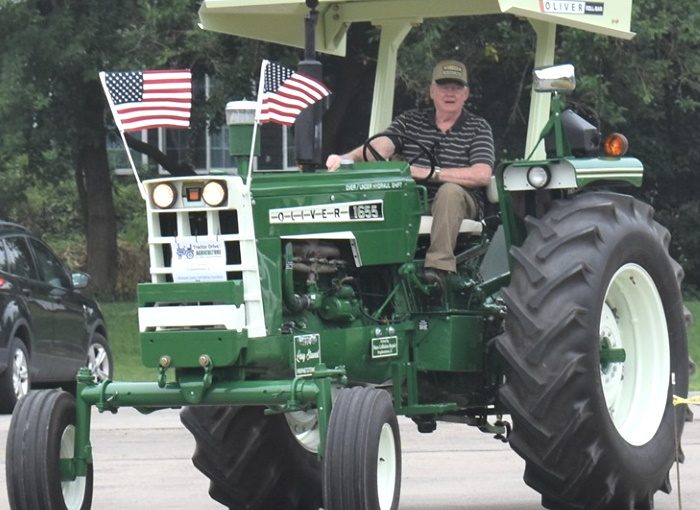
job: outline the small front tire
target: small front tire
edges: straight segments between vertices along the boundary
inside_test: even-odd
[[[89,510],[92,502],[93,476],[92,464],[88,464],[87,475],[78,477],[72,481],[62,481],[59,468],[60,459],[72,458],[74,454],[75,440],[75,400],[69,393],[58,390],[42,390],[31,392],[19,402],[14,411],[8,433],[6,453],[6,466],[8,497],[11,510],[28,509],[57,510]]]
[[[333,407],[328,430],[323,469],[323,491],[326,510],[397,510],[399,501],[401,474],[401,448],[398,424],[390,396],[386,391],[364,387],[356,387],[341,390]]]

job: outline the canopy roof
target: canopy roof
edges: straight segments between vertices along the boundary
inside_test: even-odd
[[[370,22],[381,28],[371,114],[368,135],[385,130],[392,118],[397,55],[401,43],[412,27],[427,18],[496,14],[509,14],[528,19],[536,34],[535,68],[550,65],[554,62],[557,24],[628,40],[635,35],[630,32],[632,0],[329,0],[319,0],[315,42],[317,51],[340,56],[345,56],[347,31],[352,22]],[[304,18],[309,10],[304,0],[204,0],[199,11],[202,28],[219,32],[296,47],[304,47]],[[550,95],[536,94],[533,90],[530,108],[525,154],[529,154],[537,145],[539,135],[549,116]],[[535,157],[544,158],[544,147],[540,144]]]
[[[632,0],[599,0],[595,1],[577,0],[319,0],[319,15],[316,37],[316,50],[330,54],[344,55],[347,29],[352,22],[371,22],[378,25],[393,21],[404,21],[419,22],[427,18],[493,14],[504,13],[548,23],[563,25],[619,38],[630,39],[634,34],[630,32]],[[199,13],[202,27],[206,29],[296,47],[304,47],[303,20],[308,11],[304,0],[204,0]]]

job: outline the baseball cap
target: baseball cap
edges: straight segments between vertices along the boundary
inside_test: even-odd
[[[466,86],[468,85],[467,76],[467,71],[465,66],[463,63],[456,60],[442,60],[434,67],[432,77],[433,81],[440,83],[448,80],[458,82]]]

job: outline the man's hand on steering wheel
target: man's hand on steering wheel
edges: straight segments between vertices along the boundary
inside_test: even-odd
[[[368,138],[364,143],[362,147],[362,154],[364,161],[369,161],[367,153],[369,151],[375,161],[384,161],[387,159],[370,143],[379,138],[384,137],[388,137],[396,148],[398,146],[397,141],[407,141],[418,146],[421,151],[414,157],[408,161],[410,167],[425,154],[430,164],[428,175],[422,179],[417,180],[421,182],[430,180],[433,176],[438,165],[435,155],[425,144],[408,135],[392,133],[379,133]]]

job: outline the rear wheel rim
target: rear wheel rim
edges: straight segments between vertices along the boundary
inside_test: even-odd
[[[110,359],[104,346],[97,342],[89,344],[87,365],[95,382],[100,382],[109,379],[110,375]]]
[[[80,510],[82,506],[85,494],[86,486],[86,476],[79,476],[74,481],[61,481],[61,488],[65,506],[67,510]],[[64,430],[61,438],[60,449],[60,459],[66,459],[73,458],[75,453],[75,427],[69,424]]]
[[[318,426],[318,412],[315,410],[305,410],[286,413],[284,415],[291,431],[295,439],[303,448],[312,453],[317,453],[320,442],[320,432]]]
[[[390,510],[392,506],[393,502],[396,483],[396,466],[397,462],[393,429],[389,423],[385,423],[382,427],[379,439],[377,459],[377,491],[380,510]]]
[[[15,396],[18,400],[26,395],[29,389],[29,375],[27,358],[21,348],[16,348],[13,357],[13,370],[12,374],[13,382],[13,387]]]
[[[670,376],[670,353],[668,329],[662,302],[654,281],[644,268],[636,264],[628,263],[619,268],[610,281],[602,308],[599,332],[601,353],[608,349],[624,352],[624,361],[601,363],[600,375],[607,408],[615,427],[624,440],[633,445],[640,446],[650,441],[657,431],[663,417],[668,398],[668,387]]]

